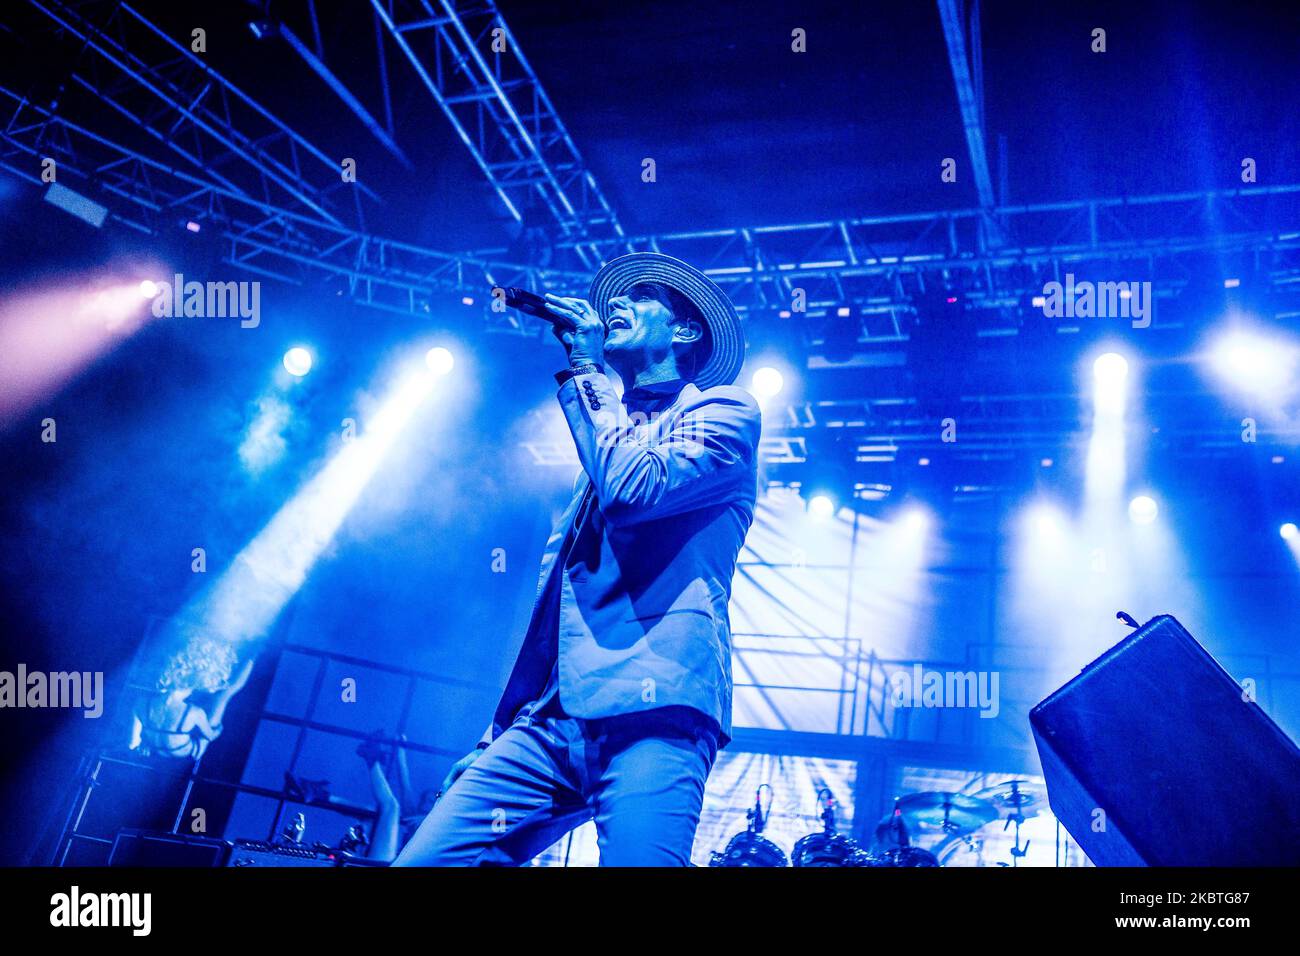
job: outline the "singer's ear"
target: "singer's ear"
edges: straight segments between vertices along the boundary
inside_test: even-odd
[[[676,342],[687,343],[694,343],[699,341],[703,335],[703,326],[694,319],[675,325],[673,339]]]

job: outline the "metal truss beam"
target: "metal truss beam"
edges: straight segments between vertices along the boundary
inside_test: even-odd
[[[728,291],[742,312],[761,313],[789,308],[794,288],[805,288],[809,318],[848,305],[859,316],[863,343],[905,340],[913,298],[936,282],[960,287],[974,306],[988,307],[991,334],[1016,332],[1015,324],[999,324],[993,309],[1022,307],[1049,279],[1061,280],[1067,270],[1107,270],[1111,279],[1150,279],[1162,295],[1190,279],[1207,254],[1260,256],[1276,287],[1300,294],[1300,184],[1233,190],[1100,199],[995,208],[1008,241],[997,250],[980,249],[977,232],[985,210],[975,209],[667,234],[594,243],[601,259],[620,253],[624,246],[668,252],[698,264]],[[32,103],[16,92],[1,90],[8,105],[5,166],[35,182],[41,156],[54,155],[88,187],[121,201],[113,208],[117,219],[145,232],[171,228],[186,218],[211,223],[229,237],[231,262],[301,282],[310,273],[326,273],[346,279],[350,293],[362,304],[419,315],[430,290],[453,290],[485,298],[496,284],[581,294],[589,272],[503,264],[501,249],[473,255],[456,255],[384,239],[314,215],[291,202],[283,206],[148,157]],[[541,323],[516,314],[487,312],[486,327],[535,334]]]
[[[379,197],[362,183],[344,183],[339,159],[326,154],[127,3],[93,3],[74,6],[60,0],[29,0],[30,4],[89,53],[81,58],[70,81],[110,108],[118,119],[139,128],[149,140],[179,159],[192,174],[240,197],[296,210],[334,224],[364,227],[363,198],[376,203]]]
[[[380,143],[408,169],[413,168],[411,163],[388,129],[377,121],[360,101],[326,64],[322,57],[318,57],[286,24],[280,23],[278,27],[279,32],[289,46],[336,94]],[[390,103],[385,62],[381,59],[381,78],[384,90],[384,101],[387,108]],[[389,106],[389,118],[391,126],[391,112]],[[379,47],[382,58],[382,42]]]
[[[808,318],[848,308],[863,343],[907,339],[916,297],[936,287],[961,290],[988,334],[1014,334],[1029,298],[1071,270],[1115,280],[1150,280],[1161,298],[1172,295],[1212,257],[1253,257],[1277,289],[1300,292],[1300,185],[954,210],[630,237],[622,231],[495,7],[423,0],[370,0],[384,35],[402,48],[504,199],[535,195],[562,223],[557,249],[568,268],[484,267],[508,258],[502,250],[456,256],[372,236],[361,221],[361,184],[343,184],[333,160],[124,3],[28,1],[84,47],[71,83],[95,98],[94,130],[80,124],[65,97],[58,107],[61,121],[20,97],[6,139],[14,163],[28,176],[50,128],[62,136],[61,152],[99,189],[123,201],[114,210],[118,219],[149,231],[160,227],[159,213],[180,210],[229,236],[231,262],[300,280],[314,271],[340,276],[363,304],[420,314],[423,289],[455,289],[484,299],[494,283],[580,294],[594,266],[632,248],[667,252],[697,264],[726,289],[742,312],[761,314],[791,309],[795,289],[803,289]],[[540,322],[492,311],[487,326],[536,333]],[[148,156],[105,130],[125,128]],[[357,207],[351,217],[334,192],[347,189]],[[989,221],[997,223],[997,246],[985,242]],[[507,50],[491,50],[497,30]]]
[[[992,208],[995,202],[987,158],[982,102],[979,93],[979,78],[973,71],[972,58],[967,55],[966,30],[958,0],[937,0],[939,12],[970,157],[972,171],[980,204],[985,209]],[[978,17],[978,7],[971,16]]]
[[[861,317],[861,342],[903,339],[914,298],[934,285],[961,290],[973,308],[989,310],[1021,308],[1051,280],[1062,281],[1067,271],[1103,273],[1111,280],[1152,281],[1157,295],[1168,296],[1197,274],[1207,255],[1279,260],[1271,270],[1274,286],[1300,293],[1300,183],[1226,190],[1108,198],[955,210],[638,236],[595,244],[603,260],[628,248],[664,252],[695,263],[728,292],[742,312],[789,311],[796,288],[805,290],[807,316],[818,318],[845,306]],[[996,249],[982,242],[982,224],[990,217],[998,222],[1002,242]],[[1013,333],[1016,326],[1003,323],[1002,332]]]
[[[410,315],[428,314],[432,295],[455,292],[487,298],[493,287],[511,285],[535,289],[580,288],[590,277],[450,254],[376,236],[286,207],[280,207],[145,156],[33,103],[20,94],[0,86],[0,110],[5,118],[0,131],[0,167],[41,187],[41,159],[51,157],[58,161],[58,181],[108,205],[114,221],[146,234],[161,234],[191,219],[221,237],[223,261],[250,272],[298,284],[325,279],[337,280],[353,301],[370,307]],[[486,311],[488,330],[535,334],[541,325],[512,311]]]
[[[625,232],[500,13],[491,1],[371,0],[374,12],[458,134],[508,213],[520,222],[529,207],[540,207],[585,268],[599,263],[589,243],[597,238],[617,242]]]

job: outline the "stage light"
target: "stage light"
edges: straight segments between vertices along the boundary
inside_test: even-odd
[[[1129,367],[1128,362],[1125,357],[1115,352],[1107,352],[1098,357],[1093,364],[1094,379],[1099,387],[1108,388],[1117,388],[1123,386],[1127,379]]]
[[[1284,456],[1278,455],[1274,455],[1271,459],[1271,463],[1276,464],[1282,464],[1285,460]]]
[[[1089,522],[1104,513],[1115,513],[1121,505],[1127,466],[1125,416],[1128,394],[1129,362],[1124,356],[1116,352],[1107,352],[1096,357],[1092,364],[1094,413],[1085,469],[1085,510]]]
[[[1300,538],[1300,530],[1295,523],[1287,522],[1282,525],[1280,529],[1280,536],[1285,540],[1290,541],[1294,541]]]
[[[1131,520],[1135,523],[1144,525],[1154,523],[1159,511],[1157,502],[1148,495],[1139,495],[1131,500],[1129,507],[1129,513]]]
[[[1059,510],[1050,505],[1041,503],[1031,506],[1025,513],[1028,526],[1035,536],[1043,540],[1054,540],[1060,537],[1064,529],[1064,520]]]
[[[752,389],[759,398],[770,398],[779,394],[783,387],[783,377],[778,370],[770,366],[765,366],[754,371],[751,381]]]
[[[847,307],[837,307],[836,315],[839,317],[849,317],[851,314],[851,308]]]
[[[1220,377],[1239,390],[1262,397],[1282,397],[1296,385],[1296,367],[1300,352],[1293,343],[1276,337],[1271,337],[1244,330],[1236,330],[1220,337],[1213,345],[1211,352],[1211,366]]]
[[[931,460],[927,457],[922,457],[918,459],[918,465],[922,467],[927,467],[931,464]]]
[[[192,233],[196,233],[200,232],[201,228],[200,224],[195,221],[191,220],[186,223],[185,228]]]
[[[1044,468],[1048,468],[1053,467],[1054,463],[1053,458],[1042,458],[1040,461],[1040,466]]]
[[[56,182],[51,184],[44,196],[44,200],[97,228],[101,228],[108,214],[108,208]]]
[[[168,267],[158,262],[133,262],[119,273],[115,266],[84,276],[69,271],[30,287],[7,286],[0,298],[0,407],[0,431],[37,402],[48,400],[81,370],[153,319],[139,276],[145,274],[164,275]]]
[[[904,511],[899,519],[902,526],[912,532],[918,533],[926,530],[930,523],[930,516],[921,506],[911,506]]]
[[[428,368],[438,375],[448,375],[454,366],[454,357],[450,351],[443,347],[435,347],[428,350],[425,356],[425,361]]]
[[[1124,356],[1116,352],[1107,352],[1097,357],[1093,363],[1094,388],[1093,393],[1094,410],[1099,418],[1107,418],[1117,421],[1123,417],[1127,401],[1129,368],[1129,363]]]
[[[808,502],[808,511],[816,517],[823,518],[832,516],[837,510],[834,502],[829,496],[822,494],[817,494],[810,498]]]
[[[307,349],[302,347],[293,347],[286,352],[283,358],[283,366],[289,374],[295,377],[300,378],[308,374],[312,367],[313,357]]]
[[[469,296],[464,296],[461,301],[463,305],[467,306],[471,306],[475,303],[473,297]]]
[[[1224,289],[1230,289],[1240,287],[1240,278],[1225,278],[1223,283]]]
[[[147,279],[140,282],[139,286],[139,290],[142,297],[146,299],[151,299],[158,295],[161,290],[157,283],[152,280]]]

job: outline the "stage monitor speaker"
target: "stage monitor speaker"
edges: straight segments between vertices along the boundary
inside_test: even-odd
[[[1135,631],[1030,711],[1030,718],[1054,814],[1098,866],[1300,866],[1300,750],[1239,685],[1172,616],[1159,616]]]

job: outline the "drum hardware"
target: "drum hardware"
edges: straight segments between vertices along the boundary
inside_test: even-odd
[[[1015,830],[1015,843],[1009,851],[1012,857],[1011,867],[1016,868],[1020,859],[1027,855],[1029,846],[1031,841],[1026,841],[1022,848],[1020,842],[1020,832],[1021,826],[1026,817],[1023,812],[1023,806],[1022,795],[1019,790],[1020,781],[1014,779],[1011,783],[1011,805],[1015,807],[1014,812],[1008,815],[1003,827],[1004,833],[1014,822]]]
[[[936,833],[950,839],[971,833],[1000,816],[993,803],[981,797],[949,792],[926,791],[896,798],[894,810],[879,822],[874,831],[875,847],[887,849],[911,847],[911,836]]]
[[[936,867],[940,865],[936,857],[927,850],[911,845],[904,806],[904,798],[896,797],[893,811],[876,827],[876,841],[887,847],[881,851],[864,852],[865,859],[860,865],[875,867]],[[943,827],[945,833],[952,833],[959,829],[958,825],[950,821],[951,803],[945,800]]]
[[[941,865],[933,853],[920,847],[912,846],[892,848],[879,853],[867,854],[870,861],[859,865],[878,867],[910,868],[925,867],[937,867]]]
[[[1010,850],[1012,862],[997,865],[1016,867],[1028,854],[1031,841],[1021,842],[1020,825],[1041,813],[1046,801],[1042,786],[1026,779],[1013,779],[971,794],[940,791],[918,792],[895,798],[893,809],[874,828],[875,847],[869,852],[848,836],[838,832],[836,820],[837,802],[831,789],[822,786],[817,792],[822,830],[799,839],[788,858],[778,846],[761,835],[771,810],[772,788],[765,784],[756,789],[755,805],[747,811],[747,830],[733,837],[722,852],[712,852],[709,866],[760,866],[914,868],[943,866],[935,852],[913,843],[919,837],[938,836],[941,843],[934,848],[949,862],[958,843],[976,855],[983,866],[985,841],[974,832],[1001,818],[1004,832],[1015,826],[1015,844]]]
[[[877,837],[880,838],[882,827],[893,842],[902,848],[911,844],[904,815],[901,806],[901,800],[896,796],[893,812],[887,817],[887,822],[877,826]]]
[[[1043,786],[1032,781],[1021,779],[1012,779],[978,791],[974,794],[973,798],[988,802],[996,809],[998,817],[1009,817],[1019,814],[1022,820],[1036,816],[1041,813],[1046,801],[1046,794]]]
[[[970,864],[972,853],[974,866],[1018,867],[1021,860],[1028,858],[1031,841],[1022,841],[1021,825],[1043,813],[1046,807],[1046,795],[1041,783],[1024,779],[1011,779],[985,787],[968,796],[974,799],[986,802],[995,810],[994,822],[1001,820],[1003,833],[1009,832],[1014,824],[1014,841],[1007,849],[1011,861],[993,860],[992,846],[1001,846],[1002,841],[988,833],[992,828],[992,822],[969,834],[954,834],[932,848],[943,866],[965,866]]]
[[[975,867],[984,867],[984,839],[976,834],[968,834],[957,837],[934,848],[941,866],[949,866],[960,852],[974,854],[976,860]]]
[[[785,867],[790,864],[782,848],[761,835],[769,817],[772,800],[772,789],[767,783],[756,788],[755,805],[746,812],[747,829],[731,839],[721,853],[713,851],[708,866],[713,867]],[[767,793],[766,808],[763,799],[765,789]]]
[[[989,801],[981,797],[951,792],[928,791],[907,795],[898,800],[897,807],[910,825],[912,830],[918,832],[937,831],[945,835],[954,835],[968,833],[999,818],[997,810]]]
[[[828,787],[818,790],[818,800],[823,809],[820,815],[823,822],[823,832],[811,834],[800,839],[794,846],[791,857],[792,865],[796,867],[839,867],[872,865],[869,854],[865,853],[852,838],[837,833],[835,821],[835,799]]]
[[[1020,843],[1020,828],[1026,820],[1040,815],[1046,803],[1046,796],[1043,786],[1024,779],[1011,779],[977,792],[976,797],[987,800],[998,810],[998,815],[1004,819],[1003,832],[1015,825],[1014,844],[1009,850],[1012,859],[1010,863],[998,861],[997,866],[1017,868],[1020,860],[1027,856],[1030,842]]]

